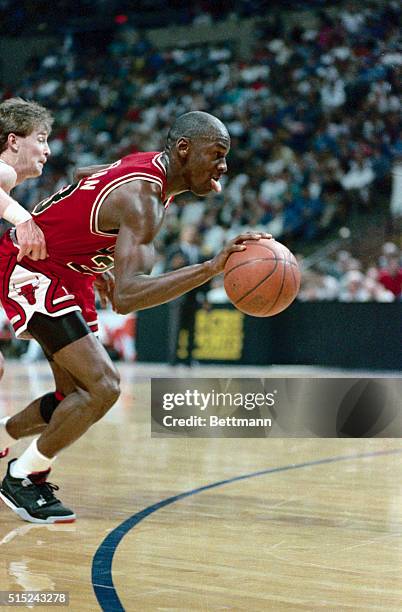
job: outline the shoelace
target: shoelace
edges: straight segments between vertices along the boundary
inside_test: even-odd
[[[59,501],[55,496],[53,492],[59,490],[59,486],[49,482],[48,483],[46,479],[50,472],[50,469],[43,472],[31,474],[28,477],[36,488],[37,488],[44,499],[48,502],[57,502]]]
[[[50,502],[57,502],[59,501],[55,496],[53,492],[59,490],[59,487],[53,483],[45,482],[45,483],[38,485],[36,485],[44,499],[49,503]]]

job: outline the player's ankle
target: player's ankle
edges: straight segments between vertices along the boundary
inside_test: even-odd
[[[10,473],[13,478],[24,478],[30,474],[35,472],[39,472],[48,470],[55,458],[49,458],[40,453],[37,447],[37,439],[35,439],[19,458],[18,460],[11,465]]]

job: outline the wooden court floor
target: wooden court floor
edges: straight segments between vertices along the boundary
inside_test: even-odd
[[[4,505],[0,505],[0,591],[69,591],[71,611],[122,610],[132,611],[299,610],[402,610],[402,441],[395,439],[170,439],[150,438],[150,375],[190,376],[187,369],[175,370],[128,364],[121,366],[123,395],[108,415],[75,444],[58,457],[50,480],[60,485],[60,498],[77,512],[77,522],[69,525],[38,526],[23,522]],[[0,415],[11,414],[51,388],[50,372],[45,364],[24,365],[10,362],[0,388]],[[207,375],[226,376],[320,375],[313,371],[231,370],[212,368]],[[207,487],[224,479],[231,482],[213,487]],[[202,376],[202,370],[192,370],[191,376]],[[262,470],[259,476],[239,478]],[[19,443],[15,451],[22,450],[26,444]]]

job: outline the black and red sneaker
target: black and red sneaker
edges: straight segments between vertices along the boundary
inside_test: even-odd
[[[60,500],[55,497],[54,493],[59,487],[46,481],[51,469],[41,472],[33,473],[22,479],[12,477],[10,471],[10,466],[17,459],[13,459],[8,464],[8,468],[7,473],[1,485],[0,492],[0,497],[8,507],[9,507],[22,519],[30,522],[43,524],[60,523],[67,523],[74,522],[76,517],[73,511],[65,507]]]

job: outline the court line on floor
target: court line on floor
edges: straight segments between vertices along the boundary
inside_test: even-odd
[[[230,478],[196,488],[164,499],[143,509],[130,517],[108,534],[98,548],[94,556],[92,566],[92,585],[100,607],[107,612],[124,612],[124,608],[121,603],[113,583],[112,574],[113,557],[119,544],[126,534],[143,520],[160,509],[186,498],[224,485],[255,477],[287,471],[348,460],[398,454],[402,454],[402,449],[396,449],[338,456],[266,469]]]

